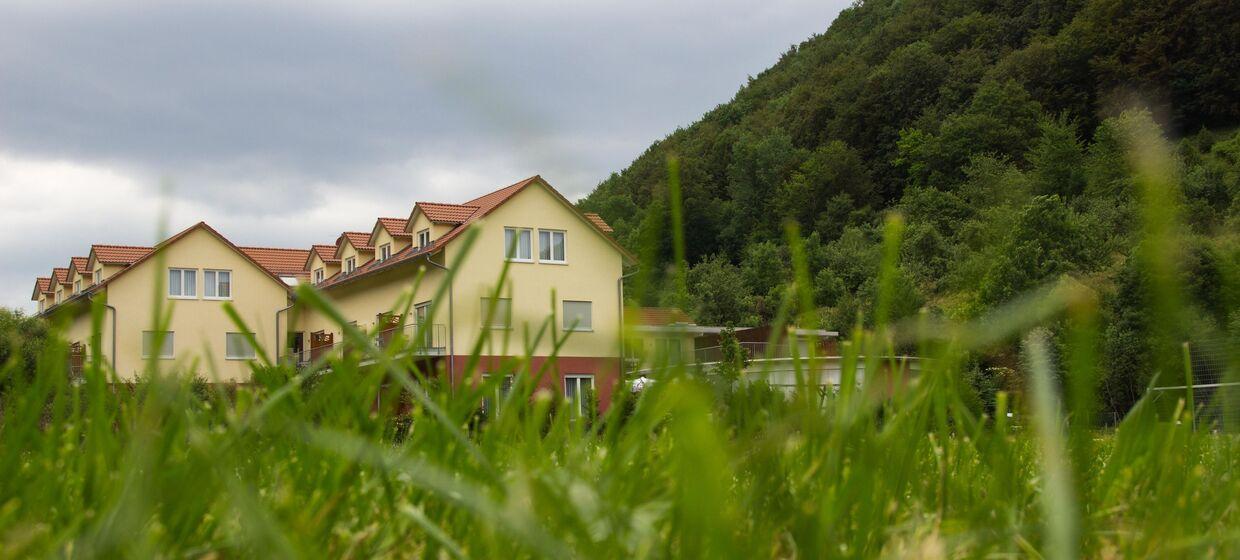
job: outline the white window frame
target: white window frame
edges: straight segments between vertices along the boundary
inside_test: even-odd
[[[317,267],[313,273],[314,283],[318,284],[323,282],[325,278],[325,272],[324,267]]]
[[[150,347],[154,342],[155,336],[158,331],[142,331],[141,349],[142,359],[154,359],[169,360],[174,358],[175,354],[175,348],[174,331],[163,331],[164,337],[163,341],[166,348],[162,348],[159,356],[150,356]],[[167,355],[161,351],[167,349]]]
[[[350,257],[345,260],[345,273],[350,274],[356,270],[356,257]]]
[[[493,395],[483,397],[483,405],[486,410],[487,415],[493,417],[497,415],[511,392],[514,382],[514,376],[510,374],[501,376],[504,377],[496,387]],[[492,375],[484,372],[481,376],[483,384],[488,383]]]
[[[540,228],[538,231],[539,251],[539,258],[538,262],[541,264],[567,264],[566,231],[554,229],[544,229]],[[560,242],[561,254],[559,259],[555,258],[554,251],[554,238],[557,234],[560,238]],[[547,250],[548,257],[544,258],[543,254],[544,245]],[[543,239],[545,234],[547,234],[547,240],[545,246]]]
[[[234,287],[232,271],[225,269],[203,269],[203,299],[208,300],[226,301],[231,300],[234,292]],[[228,290],[229,292],[227,296],[219,296],[219,287],[220,283],[219,279],[220,273],[224,273],[228,275]],[[216,296],[211,296],[206,295],[208,283],[207,278],[208,273],[213,274]]]
[[[379,261],[382,262],[388,260],[391,256],[391,243],[385,243],[379,247]]]
[[[168,280],[167,294],[170,299],[193,300],[198,299],[197,290],[197,285],[198,269],[192,268],[169,267],[168,271],[169,275]],[[180,294],[174,294],[173,290],[172,273],[175,271],[180,273]],[[186,274],[192,277],[192,282],[189,286],[189,291],[193,293],[186,294]]]
[[[228,332],[225,335],[225,360],[236,360],[240,361],[256,359],[256,351],[253,344],[249,341],[255,336],[254,333]],[[228,340],[230,336],[240,336],[245,344],[245,348],[249,351],[249,355],[230,355]]]
[[[102,280],[102,268],[93,270],[93,283],[96,284],[100,283]]]
[[[581,332],[593,332],[592,324],[593,322],[592,311],[592,301],[582,300],[562,300],[562,307],[561,311],[562,317],[562,328],[564,331]],[[584,323],[578,323],[575,327],[569,319],[569,315],[568,310],[569,304],[586,304],[588,312]]]
[[[74,294],[79,294],[82,290],[82,280],[79,276],[74,282]]]
[[[524,227],[504,227],[503,252],[506,260],[510,262],[529,263],[533,263],[533,229]],[[522,247],[521,246],[520,237],[523,233],[529,240],[525,247],[529,252],[527,257],[520,257]],[[512,242],[509,238],[509,232],[513,232],[512,233],[517,242],[514,248]],[[512,248],[515,252],[511,254],[508,252]]]
[[[431,235],[430,228],[425,228],[417,232],[418,245],[419,249],[427,247],[431,244]]]
[[[588,381],[587,388],[591,391],[595,391],[595,376],[592,374],[565,374],[563,382],[563,390],[565,399],[573,403],[578,414],[585,415],[588,402],[582,398],[582,392],[583,382]],[[570,395],[570,386],[572,390]]]
[[[483,326],[483,329],[508,330],[512,329],[512,298],[501,298],[482,297],[479,319]],[[505,312],[501,305],[497,302],[490,324],[486,324],[487,314],[490,308],[492,299],[498,300],[500,302],[507,302],[507,312]],[[503,321],[502,324],[496,321]]]

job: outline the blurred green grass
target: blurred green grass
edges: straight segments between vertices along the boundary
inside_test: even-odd
[[[1094,428],[1097,302],[1088,292],[1068,283],[1045,287],[969,324],[887,316],[902,222],[894,215],[889,219],[873,329],[856,328],[843,346],[846,380],[855,380],[859,361],[870,371],[897,348],[915,348],[924,361],[915,383],[889,385],[878,375],[847,383],[823,403],[811,379],[816,356],[801,363],[797,393],[790,399],[752,375],[736,382],[674,366],[642,392],[617,391],[618,399],[599,417],[582,416],[531,381],[540,374],[520,352],[479,385],[453,388],[401,354],[403,340],[379,350],[310,287],[298,288],[299,305],[333,317],[352,350],[326,359],[331,371],[296,369],[265,359],[255,366],[253,385],[236,387],[198,383],[182,372],[151,369],[137,384],[123,385],[96,357],[76,384],[64,376],[66,348],[53,338],[42,351],[33,376],[17,359],[4,364],[0,450],[0,557],[470,557],[709,558],[940,557],[1237,557],[1240,553],[1240,442],[1235,434],[1195,425],[1185,398],[1168,404],[1144,400],[1113,429]],[[1159,145],[1135,157],[1151,164],[1142,177],[1148,273],[1157,280],[1150,311],[1165,317],[1178,313],[1172,242],[1177,221],[1173,184],[1159,171]],[[1028,395],[999,394],[993,412],[982,409],[962,375],[965,354],[1012,336],[1023,338],[1031,390]],[[812,328],[809,276],[793,224],[788,231],[797,273],[776,322]],[[495,395],[505,372],[516,381],[498,412],[478,413],[484,398]],[[1061,318],[1069,323],[1067,342],[1053,347],[1040,327]],[[528,337],[556,336],[553,317]],[[671,162],[671,207],[677,209],[676,164]],[[1153,340],[1159,351],[1179,352],[1175,340]]]

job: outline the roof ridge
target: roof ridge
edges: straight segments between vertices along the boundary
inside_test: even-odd
[[[93,247],[125,248],[138,249],[152,249],[154,246],[130,245],[109,244],[101,243],[96,243],[91,245]]]
[[[254,246],[242,246],[238,245],[237,247],[240,249],[254,249],[265,250],[288,251],[308,251],[308,249],[303,249],[287,247]]]

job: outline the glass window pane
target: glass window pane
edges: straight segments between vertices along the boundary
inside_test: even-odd
[[[539,258],[542,260],[550,260],[552,255],[551,248],[551,232],[539,230],[539,243],[540,253]]]
[[[231,273],[228,271],[219,271],[218,274],[218,290],[217,288],[218,297],[227,298],[231,297]]]
[[[515,230],[508,228],[504,230],[505,234],[505,238],[504,242],[505,246],[504,250],[505,252],[505,257],[510,259],[515,257],[515,253],[516,249],[514,245],[515,237]]]
[[[184,284],[183,295],[192,297],[196,295],[196,270],[188,269],[183,271]]]
[[[215,271],[204,271],[204,297],[216,297],[215,275]]]
[[[565,251],[564,242],[565,236],[564,232],[555,232],[552,236],[552,256],[555,261],[565,261]]]
[[[226,333],[226,357],[232,359],[250,359],[254,357],[255,353],[253,347],[245,333]]]
[[[519,237],[520,246],[519,249],[519,258],[528,260],[532,258],[531,239],[531,234],[530,230],[521,230]]]
[[[182,295],[182,286],[181,271],[177,269],[170,269],[169,271],[168,292],[170,296],[178,296]]]
[[[563,301],[563,326],[565,330],[592,330],[592,303],[587,301]]]

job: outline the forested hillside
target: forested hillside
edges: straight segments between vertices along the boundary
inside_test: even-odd
[[[752,324],[770,320],[792,271],[783,233],[786,219],[801,224],[823,324],[845,332],[874,302],[882,217],[895,210],[907,221],[899,266],[899,311],[968,319],[1041,285],[1069,276],[1100,294],[1103,312],[1104,396],[1108,410],[1119,414],[1135,400],[1162,356],[1147,340],[1156,318],[1135,311],[1149,287],[1139,268],[1139,216],[1129,140],[1133,130],[1174,142],[1182,215],[1191,230],[1178,244],[1194,320],[1173,325],[1179,339],[1222,338],[1237,330],[1240,209],[1240,10],[1226,0],[1188,2],[1159,0],[1017,1],[880,0],[859,3],[843,12],[824,34],[806,40],[740,89],[734,99],[706,113],[701,120],[655,143],[625,170],[606,179],[580,206],[603,215],[631,249],[657,239],[659,264],[672,262],[667,197],[668,157],[678,157],[683,196],[688,298],[668,290],[646,294],[644,303],[677,303],[690,307],[703,323]],[[976,359],[974,384],[984,392],[1005,385],[1019,367],[1011,344]]]

